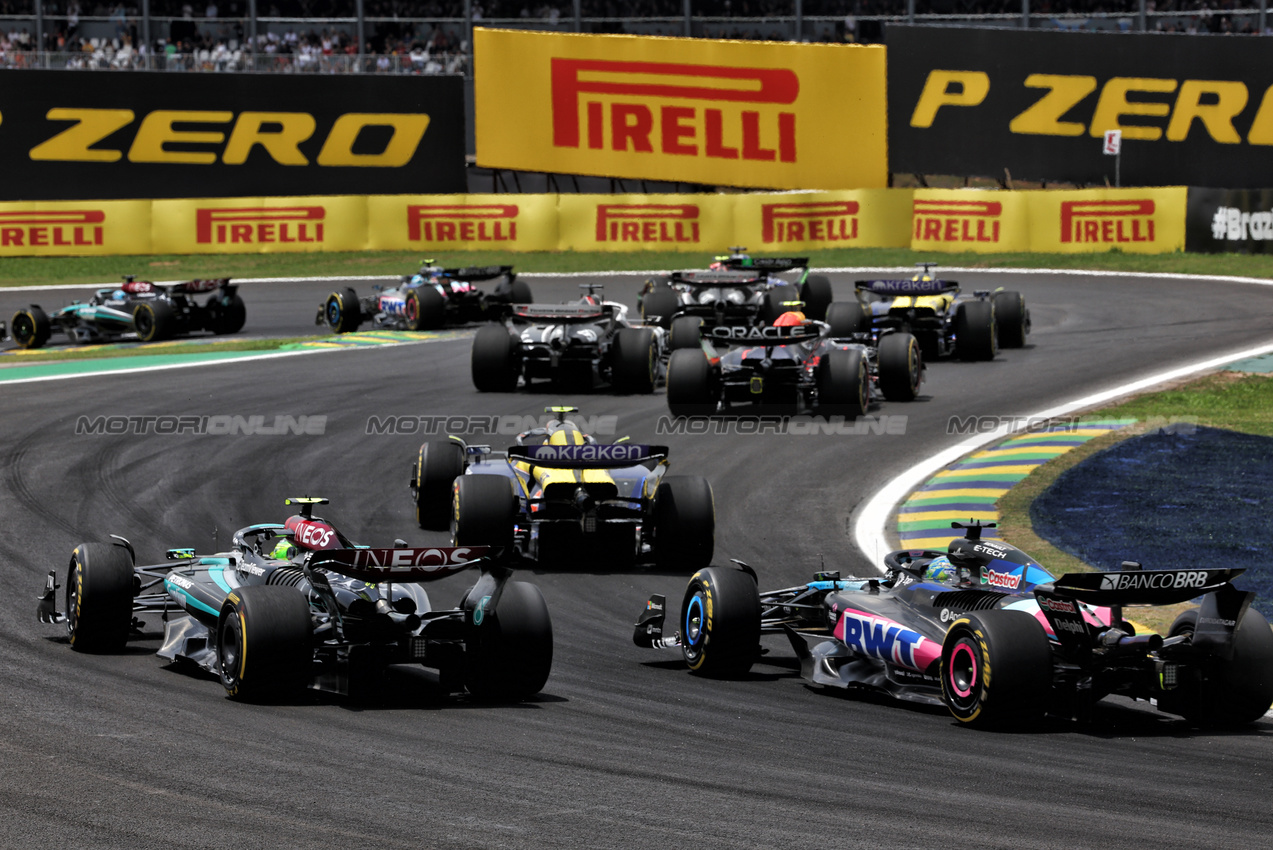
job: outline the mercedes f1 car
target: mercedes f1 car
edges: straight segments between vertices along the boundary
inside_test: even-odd
[[[666,333],[661,327],[639,325],[628,321],[626,305],[602,299],[599,284],[582,284],[588,293],[576,303],[543,305],[515,304],[504,322],[489,324],[478,330],[473,343],[471,364],[473,383],[480,392],[510,392],[522,382],[528,387],[535,381],[546,380],[588,388],[601,381],[620,393],[651,393],[664,374]]]
[[[485,445],[469,445],[457,438],[423,443],[413,470],[411,486],[422,528],[451,528],[453,546],[471,545],[479,539],[496,546],[515,546],[525,555],[546,563],[546,559],[630,564],[640,560],[693,569],[711,563],[715,521],[712,488],[702,476],[668,476],[668,447],[631,444],[626,438],[611,444],[600,443],[564,417],[576,408],[554,407],[547,409],[561,417],[517,436],[514,446],[500,453]]]
[[[924,356],[933,359],[953,355],[967,361],[993,359],[1000,348],[1022,348],[1031,329],[1030,315],[1020,292],[979,290],[969,294],[961,292],[958,282],[938,279],[932,272],[933,263],[919,263],[923,271],[908,280],[872,280],[854,282],[859,303],[837,309],[834,325],[839,334],[870,330],[877,334],[887,330],[910,332],[918,339]]]
[[[73,343],[97,343],[117,340],[130,333],[143,342],[164,340],[198,331],[208,331],[218,335],[236,333],[243,327],[246,317],[245,304],[228,278],[195,280],[169,285],[161,285],[125,276],[122,286],[101,288],[86,302],[76,301],[48,315],[38,304],[16,311],[10,323],[11,336],[18,346],[31,349],[43,347],[55,332],[65,334]],[[196,303],[195,295],[213,293],[203,304]]]
[[[668,364],[667,401],[673,416],[697,416],[750,411],[755,413],[800,412],[851,417],[864,415],[873,400],[908,401],[916,399],[924,374],[924,363],[916,337],[904,332],[885,332],[876,339],[869,331],[837,335],[830,323],[806,320],[798,324],[752,328],[719,326],[705,330],[699,347],[673,350]]]
[[[754,569],[736,560],[737,568],[713,567],[696,572],[684,592],[679,631],[664,638],[665,596],[652,595],[634,630],[634,642],[642,647],[679,648],[690,669],[705,675],[740,676],[761,656],[761,635],[785,634],[800,662],[802,677],[824,687],[873,689],[903,700],[946,706],[961,723],[987,727],[1026,726],[1048,714],[1081,719],[1089,717],[1096,702],[1111,693],[1156,702],[1158,709],[1204,725],[1238,725],[1260,720],[1273,701],[1273,635],[1265,618],[1249,605],[1255,594],[1232,587],[1242,568],[1147,570],[1130,561],[1117,572],[1068,574],[1056,579],[1017,548],[981,536],[983,525],[955,523],[967,536],[951,542],[947,551],[896,551],[886,556],[884,577],[842,578],[838,572],[820,572],[806,584],[761,593]],[[1171,604],[1202,596],[1202,607],[1180,614],[1167,635],[1139,634],[1123,617],[1122,606]]]
[[[351,287],[331,293],[320,307],[316,319],[317,326],[325,324],[335,333],[354,332],[364,323],[370,323],[373,328],[416,331],[441,329],[445,326],[500,319],[513,304],[532,304],[531,290],[526,282],[518,279],[510,266],[447,268],[432,265],[433,260],[426,260],[420,271],[413,276],[403,276],[397,287],[374,286],[375,294],[360,298]],[[491,294],[481,291],[474,284],[493,280],[499,280]]]
[[[438,670],[440,688],[448,692],[467,691],[479,698],[516,700],[541,691],[551,668],[552,634],[548,611],[537,586],[508,580],[513,570],[503,551],[478,545],[459,548],[406,548],[402,540],[389,549],[358,546],[312,510],[328,500],[307,497],[286,500],[300,509],[284,523],[254,524],[236,531],[230,551],[201,556],[192,549],[168,549],[168,564],[138,566],[132,545],[116,535],[112,544],[84,543],[74,549],[65,579],[64,612],[58,611],[58,571],[50,571],[37,612],[41,623],[64,623],[73,649],[92,652],[117,652],[142,631],[143,615],[161,616],[165,628],[160,657],[187,660],[218,677],[230,697],[248,700],[285,697],[306,688],[355,696],[390,664],[418,664]],[[452,575],[475,566],[481,573],[455,609],[434,609],[421,583]]]

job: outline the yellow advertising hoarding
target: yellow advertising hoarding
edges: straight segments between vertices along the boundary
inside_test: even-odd
[[[1030,250],[1031,238],[1027,192],[956,189],[917,189],[913,191],[910,240],[912,250],[930,252],[972,252],[979,253],[1024,252]]]
[[[622,252],[650,250],[667,251],[704,251],[714,253],[734,244],[733,209],[735,196],[712,194],[675,194],[671,195],[558,195],[557,202],[560,234],[559,249],[567,251]]]
[[[400,250],[417,248],[423,251],[471,250],[554,251],[558,245],[557,197],[553,195],[497,195],[372,196],[368,200],[369,226],[369,248],[373,250]]]
[[[606,35],[553,34],[479,28],[474,31],[477,163],[486,167],[780,189],[838,189],[881,188],[887,185],[885,49],[878,46],[806,44]]]
[[[191,254],[210,253],[260,253],[364,250],[367,246],[367,198],[363,196],[190,199],[153,200],[153,252],[158,253]]]
[[[0,257],[33,256],[75,256],[140,254],[150,252],[151,201],[72,201],[12,202],[0,203]]]
[[[840,192],[734,195],[734,242],[759,252],[865,247],[910,247],[908,236],[911,212],[911,193],[905,190],[874,189]]]
[[[1187,187],[1169,187],[1029,192],[1031,234],[1030,251],[1060,253],[1085,253],[1117,250],[1136,253],[1164,253],[1185,250]]]

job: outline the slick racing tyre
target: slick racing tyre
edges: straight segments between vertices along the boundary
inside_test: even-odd
[[[443,327],[445,320],[445,298],[431,286],[422,286],[409,289],[404,299],[404,317],[407,329],[413,331],[437,330]]]
[[[83,543],[72,553],[65,591],[68,636],[73,649],[89,652],[116,652],[124,648],[132,626],[134,593],[134,571],[131,556],[123,547],[107,544]]]
[[[912,401],[917,397],[922,377],[923,366],[921,352],[916,338],[909,333],[896,332],[885,335],[880,339],[878,353],[878,381],[880,390],[886,399],[892,401]]]
[[[51,335],[51,324],[47,315],[40,307],[32,305],[28,308],[17,312],[13,315],[10,325],[10,333],[16,344],[20,347],[30,349],[40,348],[47,343]]]
[[[969,301],[960,306],[955,318],[956,352],[960,359],[967,361],[994,359],[998,349],[996,321],[993,302],[988,301]]]
[[[837,415],[852,419],[866,414],[870,399],[869,380],[866,358],[860,349],[836,349],[823,356],[818,368],[818,413],[824,416]]]
[[[681,628],[683,656],[691,671],[707,676],[723,678],[744,676],[760,654],[761,609],[757,585],[753,578],[742,570],[730,567],[710,567],[698,571],[691,577],[683,599]]]
[[[674,317],[679,308],[679,298],[677,292],[663,281],[656,281],[652,289],[643,296],[641,304],[642,317],[648,325],[652,319],[656,319],[656,324],[666,329],[670,327]]]
[[[804,303],[803,311],[807,318],[822,321],[826,318],[827,311],[833,300],[833,293],[831,284],[828,278],[822,275],[809,275],[801,286],[799,295]]]
[[[612,384],[619,392],[637,394],[653,393],[658,362],[658,354],[653,328],[623,328],[616,332],[611,351],[611,366]]]
[[[451,520],[452,542],[454,546],[479,546],[508,547],[512,545],[515,519],[515,503],[509,479],[501,475],[460,475],[453,484],[453,504]]]
[[[421,445],[415,472],[415,495],[417,522],[422,529],[447,530],[452,506],[452,492],[455,479],[463,474],[465,469],[465,455],[462,447],[453,441],[430,441]]]
[[[488,324],[479,329],[474,339],[471,357],[472,379],[477,390],[484,392],[511,392],[516,389],[520,370],[520,343],[503,324]]]
[[[170,303],[159,299],[139,303],[135,306],[133,314],[134,329],[139,340],[143,342],[150,342],[166,340],[174,336],[177,329],[177,321],[175,313]]]
[[[246,320],[246,307],[242,298],[237,293],[227,297],[215,296],[208,301],[207,309],[210,319],[209,323],[210,329],[214,334],[223,335],[236,333],[242,329]]]
[[[684,349],[690,349],[701,350],[701,333],[702,319],[696,316],[679,316],[672,321],[669,337],[669,348],[673,351]]]
[[[713,556],[715,519],[713,491],[706,479],[698,476],[665,476],[656,490],[652,522],[653,550],[657,562],[660,567],[696,569],[708,566]]]
[[[787,305],[783,303],[795,300],[795,291],[788,287],[782,287],[769,290],[765,292],[760,305],[760,321],[767,326],[771,326],[784,312],[799,310],[802,308]]]
[[[871,331],[872,325],[867,305],[859,301],[835,302],[828,306],[825,320],[830,327],[830,336],[837,338],[847,338],[859,333],[866,333]]]
[[[1273,702],[1273,634],[1265,617],[1253,608],[1249,607],[1234,634],[1233,653],[1230,659],[1215,657],[1201,659],[1199,667],[1187,674],[1174,693],[1169,691],[1171,700],[1165,695],[1158,700],[1161,709],[1181,714],[1199,726],[1234,727],[1259,721]],[[1198,608],[1183,613],[1173,622],[1170,637],[1184,635],[1192,638],[1199,614]]]
[[[514,279],[508,287],[508,301],[513,304],[529,304],[533,303],[533,299],[531,289],[528,283],[524,280]]]
[[[361,323],[361,313],[359,300],[353,288],[346,288],[332,293],[325,300],[323,316],[325,324],[336,334],[356,331]]]
[[[217,635],[220,680],[230,698],[247,701],[284,697],[297,693],[308,684],[314,660],[312,647],[313,631],[309,606],[303,594],[293,587],[259,585],[236,588],[227,598],[220,613]]]
[[[702,350],[684,349],[672,352],[668,367],[667,388],[667,400],[670,413],[674,416],[707,416],[715,413],[718,399],[716,383],[712,365]]]
[[[1030,329],[1029,314],[1022,295],[1016,291],[1001,291],[994,295],[994,310],[998,333],[998,342],[1002,348],[1019,348],[1025,346],[1026,336]]]
[[[467,640],[465,666],[465,687],[477,699],[494,701],[515,701],[532,697],[543,689],[551,670],[553,651],[552,624],[547,606],[538,587],[530,583],[509,581],[504,586],[494,610],[489,613],[480,608],[473,611],[472,636]]]
[[[1040,720],[1047,709],[1053,671],[1052,653],[1045,630],[1033,616],[1021,611],[989,610],[963,615],[952,624],[943,642],[940,671],[943,700],[956,719],[973,726],[992,728],[1027,726]]]

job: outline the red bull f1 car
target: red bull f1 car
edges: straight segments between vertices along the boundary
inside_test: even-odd
[[[802,677],[819,686],[879,690],[899,699],[945,706],[959,722],[987,728],[1031,725],[1047,714],[1084,720],[1098,701],[1110,694],[1155,701],[1158,709],[1203,725],[1235,726],[1260,720],[1273,701],[1273,633],[1263,615],[1249,606],[1254,594],[1235,589],[1231,583],[1243,569],[1144,570],[1129,561],[1117,572],[1068,574],[1056,579],[1016,547],[980,536],[984,526],[954,524],[968,531],[946,551],[898,551],[885,556],[883,577],[842,578],[838,572],[820,572],[807,584],[760,593],[754,569],[744,564],[698,570],[684,592],[679,629],[665,638],[666,597],[652,595],[635,627],[634,642],[642,647],[679,648],[691,671],[725,677],[744,675],[761,656],[760,637],[784,633],[800,662]],[[1167,635],[1139,634],[1123,617],[1122,606],[1172,604],[1202,596],[1202,607],[1180,614]]]
[[[668,448],[620,441],[602,444],[564,417],[576,408],[548,408],[562,418],[517,436],[515,445],[502,453],[483,445],[469,445],[458,439],[423,443],[413,469],[411,487],[422,528],[451,528],[453,546],[470,545],[479,539],[496,546],[512,546],[543,564],[552,561],[620,563],[651,561],[667,566],[695,568],[711,563],[715,521],[712,488],[702,476],[668,475]]]
[[[245,304],[228,278],[195,280],[169,285],[162,285],[126,276],[121,286],[101,288],[86,302],[76,301],[49,314],[36,304],[15,312],[9,326],[12,338],[19,347],[32,349],[44,346],[56,332],[64,335],[76,344],[112,342],[132,333],[141,342],[160,341],[200,331],[221,335],[239,332],[247,319]],[[194,296],[211,292],[207,301],[199,304]]]
[[[391,664],[417,664],[438,670],[440,688],[451,693],[466,690],[479,698],[515,700],[539,693],[548,678],[552,656],[552,625],[542,595],[534,585],[510,580],[513,570],[506,552],[484,546],[408,548],[399,540],[392,549],[356,545],[333,525],[312,512],[327,500],[308,497],[289,499],[300,511],[282,523],[256,524],[237,530],[230,550],[201,556],[192,549],[169,549],[165,565],[137,565],[133,546],[120,536],[112,544],[84,543],[74,549],[63,587],[55,570],[49,573],[38,610],[40,622],[64,625],[73,649],[89,652],[121,652],[129,639],[141,636],[146,616],[163,618],[164,634],[158,655],[171,660],[186,660],[219,677],[229,697],[246,700],[285,698],[305,688],[356,696]],[[474,567],[480,573],[454,609],[434,609],[422,584]]]
[[[511,266],[447,268],[432,265],[428,259],[416,275],[404,276],[397,287],[374,286],[375,294],[360,298],[351,287],[331,293],[320,307],[315,324],[328,326],[334,333],[354,332],[367,322],[375,329],[423,331],[440,329],[449,325],[498,320],[515,304],[530,304],[533,300],[529,284],[516,278]],[[497,280],[493,292],[484,292],[475,284]]]

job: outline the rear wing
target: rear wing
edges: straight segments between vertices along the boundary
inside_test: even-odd
[[[807,268],[809,264],[809,257],[790,257],[788,258],[731,258],[721,261],[728,269],[753,269],[775,273]]]
[[[511,310],[511,316],[514,320],[527,321],[547,321],[553,323],[563,323],[598,321],[611,317],[616,309],[608,304],[593,305],[589,304],[514,304]]]
[[[753,285],[767,283],[767,274],[751,274],[738,271],[675,271],[669,277],[671,283],[693,286],[706,287],[720,287]]]
[[[1097,606],[1154,605],[1167,605],[1186,601],[1227,588],[1230,581],[1246,570],[1239,568],[1222,569],[1139,570],[1065,574],[1054,582],[1051,592]]]
[[[384,582],[420,582],[441,579],[472,567],[491,563],[504,553],[502,548],[481,546],[465,547],[375,548],[332,549],[313,553],[308,564],[310,568],[322,568],[373,584]]]
[[[497,265],[493,266],[446,268],[441,270],[441,274],[454,279],[468,281],[485,281],[506,276],[511,280],[514,276],[512,265]]]
[[[703,329],[703,334],[712,341],[723,344],[775,346],[782,346],[808,342],[819,339],[828,327],[822,323],[809,323],[801,325],[778,327],[738,326],[718,326],[708,329]]]
[[[228,288],[231,278],[227,277],[216,279],[199,279],[175,284],[170,287],[169,291],[175,293],[203,293],[210,292],[219,288]]]
[[[945,294],[959,291],[959,284],[953,281],[939,280],[855,280],[855,290],[885,296],[927,296]]]
[[[669,447],[623,443],[611,444],[594,444],[559,446],[550,445],[518,446],[509,448],[507,454],[510,461],[525,461],[540,467],[570,469],[597,469],[627,467],[668,458]]]

